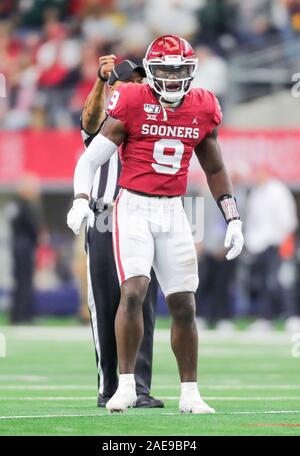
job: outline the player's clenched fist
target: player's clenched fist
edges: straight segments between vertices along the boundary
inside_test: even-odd
[[[113,69],[115,65],[116,56],[112,54],[110,55],[106,55],[99,58],[99,66],[98,75],[100,79],[104,80],[108,80]]]
[[[242,251],[244,243],[244,238],[242,232],[242,222],[239,220],[232,220],[228,225],[224,244],[225,248],[230,248],[226,256],[227,260],[231,260],[237,257]]]
[[[94,212],[90,209],[89,205],[88,200],[83,198],[79,198],[74,200],[73,205],[68,213],[67,218],[67,224],[72,231],[77,235],[79,234],[82,223],[86,219],[89,226],[93,226],[94,222]]]

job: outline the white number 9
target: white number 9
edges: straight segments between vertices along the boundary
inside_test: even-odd
[[[152,166],[156,172],[160,173],[169,174],[176,174],[181,167],[181,162],[184,151],[184,144],[179,140],[165,139],[161,139],[155,143],[153,157],[157,163],[153,163]],[[174,155],[168,155],[164,154],[166,148],[175,150]]]
[[[120,94],[117,90],[115,90],[111,98],[109,105],[108,105],[107,109],[113,110],[115,108],[119,98]]]

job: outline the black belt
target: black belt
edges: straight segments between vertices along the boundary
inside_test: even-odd
[[[177,196],[160,195],[152,194],[150,194],[146,193],[132,190],[128,189],[125,189],[129,192],[138,195],[147,197],[164,198],[172,198]]]

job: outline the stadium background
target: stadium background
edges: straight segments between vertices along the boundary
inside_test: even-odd
[[[150,41],[159,34],[176,33],[190,40],[197,52],[199,67],[194,84],[217,93],[225,118],[219,135],[226,162],[234,180],[243,219],[247,222],[247,198],[262,171],[283,182],[292,192],[298,210],[300,198],[300,130],[299,102],[300,92],[296,85],[300,77],[300,1],[296,0],[75,0],[2,0],[0,6],[0,71],[2,84],[0,94],[0,315],[4,333],[7,327],[13,281],[11,261],[10,205],[24,178],[36,176],[39,182],[41,228],[36,256],[35,287],[36,324],[41,324],[49,338],[62,336],[50,325],[66,325],[66,332],[87,318],[84,309],[84,289],[85,259],[82,249],[83,239],[76,240],[66,226],[66,215],[72,199],[72,177],[75,163],[83,148],[79,127],[79,118],[84,101],[94,82],[100,54],[115,53],[119,61],[127,58],[139,63]],[[224,252],[221,247],[210,248],[216,241],[208,227],[203,244],[197,246],[199,255],[200,288],[197,297],[198,327],[213,326],[225,331],[247,329],[262,314],[253,299],[252,254],[246,250],[230,270],[224,271]],[[299,328],[300,302],[300,240],[297,227],[280,247],[280,264],[276,272],[281,300],[273,305],[271,316],[278,333],[278,347],[289,347],[288,339],[280,339],[282,330]],[[188,194],[204,196],[209,212],[214,203],[207,196],[202,174],[197,164],[192,163]],[[272,344],[266,337],[266,351],[278,363],[293,362],[289,354],[271,352]],[[212,285],[201,288],[201,284],[214,283],[216,269],[219,275],[230,279],[220,286],[217,296],[211,296]],[[7,361],[0,360],[8,380],[17,367],[2,364]],[[224,285],[229,301],[226,305],[226,316],[219,305],[224,293]],[[291,365],[286,383],[296,381],[296,367]],[[28,375],[38,367],[28,362],[28,370],[21,368],[17,374]],[[158,331],[168,329],[168,320],[158,320]],[[213,214],[211,227],[221,223],[221,216]],[[159,314],[166,315],[166,308],[160,295]],[[31,340],[26,356],[31,359],[35,344]],[[41,342],[40,362],[48,350]],[[8,345],[17,333],[8,329]],[[86,343],[85,351],[92,359],[92,347]],[[260,344],[252,347],[254,355],[259,356]],[[210,335],[205,343],[213,354]],[[15,341],[20,359],[25,355]],[[229,349],[235,346],[234,341],[228,340]],[[276,376],[278,366],[268,374]],[[26,334],[36,334],[38,327]],[[220,345],[225,350],[224,341],[220,338]],[[4,432],[11,433],[11,428],[4,428]],[[63,367],[59,361],[57,371]],[[88,369],[94,369],[91,361]]]

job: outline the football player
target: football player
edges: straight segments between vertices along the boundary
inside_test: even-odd
[[[111,209],[119,191],[117,183],[121,168],[121,164],[117,152],[105,164],[98,169],[95,177],[90,199],[91,221],[87,229],[86,243],[88,270],[88,302],[91,316],[98,374],[98,396],[97,405],[104,408],[107,402],[115,392],[118,386],[117,367],[117,354],[114,325],[116,314],[120,299],[120,289],[113,254],[111,230],[100,231],[97,226],[100,218],[107,223],[111,218]],[[139,66],[128,60],[123,61],[115,65],[115,55],[106,55],[99,58],[98,77],[84,105],[81,121],[81,133],[86,148],[98,133],[105,118],[105,87],[112,93],[122,84],[130,82],[141,83],[146,75],[143,67]],[[164,407],[163,401],[150,396],[152,371],[153,337],[156,311],[157,291],[157,282],[154,276],[148,291],[143,308],[143,317],[147,328],[137,358],[135,373],[137,399],[135,407],[153,408]]]
[[[193,48],[186,40],[174,35],[167,35],[154,40],[148,48],[144,61],[144,66],[148,79],[148,84],[126,84],[114,92],[107,110],[108,116],[99,134],[80,158],[75,169],[74,182],[75,199],[73,207],[68,215],[68,225],[77,233],[88,212],[88,201],[95,170],[111,156],[121,144],[122,171],[119,180],[120,190],[114,209],[114,227],[113,231],[114,253],[121,290],[121,297],[115,324],[120,377],[118,389],[106,406],[110,412],[123,411],[135,404],[136,398],[134,372],[137,353],[143,334],[142,306],[150,281],[150,270],[153,265],[172,317],[171,345],[177,361],[181,383],[179,410],[183,413],[214,413],[214,409],[205,403],[201,397],[197,382],[198,337],[195,316],[195,303],[194,294],[198,285],[197,260],[191,231],[180,198],[186,191],[188,169],[191,156],[194,151],[206,175],[209,187],[228,224],[224,246],[229,249],[226,259],[231,260],[241,253],[243,245],[242,225],[233,193],[231,181],[223,162],[217,138],[217,129],[222,117],[220,106],[215,96],[206,90],[191,88],[197,62]]]

